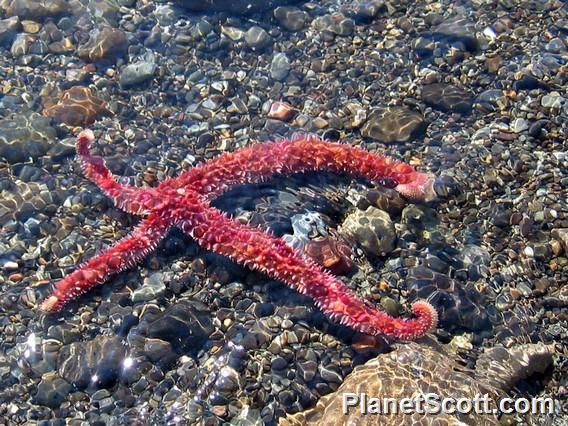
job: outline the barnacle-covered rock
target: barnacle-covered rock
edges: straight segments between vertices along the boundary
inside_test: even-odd
[[[358,395],[366,394],[367,398],[392,398],[397,401],[408,398],[435,393],[439,398],[472,399],[477,396],[486,394],[495,408],[498,398],[502,397],[520,380],[525,379],[536,373],[544,372],[551,364],[554,351],[551,347],[541,344],[529,344],[510,349],[500,346],[490,349],[479,357],[475,371],[466,368],[443,348],[432,342],[428,344],[424,338],[421,343],[413,342],[396,345],[395,350],[387,354],[382,354],[363,365],[356,367],[351,374],[335,392],[320,399],[314,408],[280,419],[279,425],[336,425],[355,424],[359,426],[376,425],[379,417],[381,425],[419,424],[424,425],[500,425],[497,415],[488,415],[480,416],[474,413],[468,415],[419,413],[405,414],[362,414],[358,404],[349,408],[347,415],[343,412],[344,398],[347,393]]]
[[[367,255],[374,256],[382,256],[391,252],[395,247],[397,237],[394,225],[387,213],[372,206],[364,210],[355,210],[348,215],[339,229],[339,233],[354,239],[363,249]]]
[[[289,245],[304,253],[329,270],[333,273],[337,275],[345,273],[349,271],[353,268],[353,263],[351,259],[352,252],[350,244],[338,233],[334,230],[328,228],[321,214],[314,212],[308,212],[303,214],[293,216],[291,220],[293,229],[293,235],[288,234],[283,236],[284,241]]]

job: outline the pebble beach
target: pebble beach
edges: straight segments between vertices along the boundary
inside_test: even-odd
[[[0,0],[0,425],[328,425],[333,424],[564,425],[568,423],[568,31],[568,6],[560,0],[385,1],[381,0],[286,1],[282,0]],[[355,293],[393,316],[408,316],[411,303],[426,298],[439,314],[437,328],[414,342],[361,334],[328,318],[311,299],[264,275],[207,250],[176,228],[145,259],[50,315],[38,310],[56,282],[130,232],[140,219],[119,209],[85,175],[75,155],[75,137],[87,127],[97,136],[91,148],[125,184],[149,188],[209,159],[258,143],[312,134],[400,160],[436,177],[436,200],[420,203],[403,198],[389,179],[374,183],[328,172],[282,176],[257,184],[236,186],[211,203],[243,224],[264,228],[338,277]],[[421,391],[462,398],[486,392],[494,398],[552,398],[555,402],[554,414],[370,416],[340,413],[342,392],[363,392],[402,397]]]

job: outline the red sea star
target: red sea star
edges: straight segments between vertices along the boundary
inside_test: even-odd
[[[77,150],[86,174],[119,207],[127,212],[146,216],[134,231],[57,283],[54,292],[40,306],[46,312],[60,310],[67,302],[106,280],[110,275],[131,267],[153,250],[173,225],[179,227],[206,248],[282,281],[298,291],[313,298],[320,309],[341,323],[367,334],[380,334],[409,339],[421,336],[437,325],[437,312],[427,301],[417,301],[412,306],[413,319],[394,318],[358,297],[342,283],[315,263],[277,238],[260,229],[242,225],[208,203],[235,184],[261,182],[276,173],[294,173],[318,170],[326,170],[360,176],[375,181],[386,178],[397,183],[395,189],[409,198],[427,201],[435,197],[432,177],[416,171],[409,165],[345,144],[326,142],[315,136],[296,135],[290,140],[258,144],[222,155],[184,172],[180,176],[165,181],[155,188],[138,188],[121,185],[106,166],[103,158],[90,155],[89,144],[95,139],[91,130],[85,130],[77,137]]]

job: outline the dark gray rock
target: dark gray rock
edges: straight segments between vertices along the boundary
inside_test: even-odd
[[[305,25],[309,15],[305,12],[296,7],[290,6],[283,6],[281,7],[277,7],[274,11],[274,16],[281,26],[290,31],[298,31],[302,29]]]
[[[272,43],[272,39],[264,29],[258,26],[252,26],[245,34],[245,41],[250,48],[254,50],[261,50],[267,47]]]
[[[18,32],[21,27],[20,19],[16,16],[9,18],[0,20],[0,46],[9,46]]]
[[[121,370],[122,362],[126,354],[126,349],[118,337],[97,336],[94,340],[86,342],[77,342],[67,345],[62,348],[58,358],[58,371],[61,376],[79,389],[83,389],[89,387],[90,385],[98,387],[110,387],[115,383]]]
[[[147,336],[153,338],[161,339],[171,343],[172,347],[179,352],[189,351],[192,353],[197,353],[214,330],[208,308],[200,302],[185,300],[169,307],[163,312],[157,315],[147,326]]]
[[[57,377],[53,379],[42,379],[37,387],[37,392],[35,398],[36,403],[55,409],[57,409],[66,398],[72,390],[72,386],[68,382],[63,379]]]
[[[152,274],[144,280],[144,284],[139,288],[132,292],[131,296],[132,302],[144,302],[156,299],[160,297],[164,294],[166,287],[164,281],[164,274],[160,272],[157,272]]]
[[[467,19],[462,17],[457,16],[447,19],[432,29],[433,34],[439,37],[446,38],[450,43],[457,41],[463,43],[465,48],[469,51],[476,52],[480,46],[475,34],[475,24]]]
[[[157,68],[156,63],[148,61],[142,61],[127,65],[122,69],[120,77],[120,85],[124,88],[134,86],[138,84],[144,83],[152,78]]]

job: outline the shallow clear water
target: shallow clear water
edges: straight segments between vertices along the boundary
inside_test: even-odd
[[[407,424],[411,417],[338,412],[341,395],[360,389],[398,398],[434,391],[442,396],[472,398],[482,386],[494,398],[553,398],[556,410],[549,416],[514,413],[501,415],[501,424],[562,424],[566,421],[568,221],[566,140],[568,35],[567,7],[562,1],[417,1],[343,0],[315,2],[194,0],[4,0],[0,10],[0,424],[270,424]],[[426,299],[438,313],[438,325],[414,343],[369,332],[356,298],[394,317],[412,318],[411,303]],[[403,186],[412,172],[394,173],[380,160],[365,168],[341,147],[331,159],[309,147],[320,143],[312,135],[406,163],[427,174],[433,183],[414,200]],[[75,137],[85,128],[93,130],[92,155],[102,157],[120,185],[115,193],[92,182],[76,155]],[[76,282],[86,282],[90,273],[103,282],[50,315],[39,310],[58,282],[78,270],[86,272]],[[175,176],[203,164],[214,164],[203,176],[177,188]],[[333,303],[321,304],[287,284],[303,277],[314,298],[324,288]],[[283,140],[308,141],[299,155],[276,147]],[[284,279],[275,273],[295,256],[304,264]],[[137,228],[133,242],[105,257],[106,249]],[[227,229],[209,218],[216,207],[235,220]],[[496,424],[496,417],[447,416],[472,424]],[[278,142],[260,153],[244,158],[241,150],[270,141]],[[144,207],[165,216],[148,226]],[[84,155],[100,174],[103,163]],[[238,162],[214,160],[231,152]],[[435,424],[436,416],[425,415],[420,424]],[[366,180],[377,166],[385,172]],[[177,225],[159,235],[161,224]],[[337,281],[317,274],[325,268]],[[84,262],[103,258],[97,268]]]

